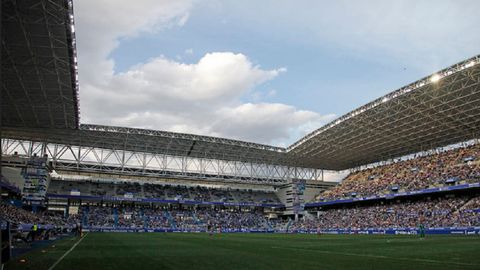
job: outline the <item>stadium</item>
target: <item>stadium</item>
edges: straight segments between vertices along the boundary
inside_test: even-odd
[[[1,63],[1,146],[0,217],[2,249],[2,269],[357,269],[480,269],[480,233],[480,54],[428,75],[358,108],[311,132],[289,146],[283,147],[225,138],[147,129],[81,123],[73,4],[71,0],[26,1],[3,0],[1,10],[2,32]],[[326,172],[348,172],[341,182],[326,181]]]

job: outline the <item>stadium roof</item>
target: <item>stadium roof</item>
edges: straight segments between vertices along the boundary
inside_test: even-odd
[[[170,155],[174,156],[246,162],[332,170],[343,170],[480,137],[480,56],[475,56],[406,86],[361,107],[314,131],[289,147],[284,148],[221,138],[151,130],[93,125],[79,125],[78,94],[74,26],[71,0],[27,1],[3,0],[2,5],[2,119],[2,137],[51,143]]]
[[[2,126],[13,127],[60,128],[77,128],[79,124],[78,95],[75,42],[72,5],[71,0],[51,0],[47,1],[27,0],[18,1],[14,0],[2,0],[1,18],[2,28],[1,66],[2,76],[1,102]]]
[[[12,128],[5,128],[3,132],[3,137],[80,146],[122,150],[138,152],[142,152],[199,158],[240,161],[247,162],[271,164],[283,164],[287,162],[284,148],[242,141],[213,137],[152,130],[118,127],[95,125],[88,125],[82,124],[78,130],[52,129]]]
[[[288,156],[297,161],[297,166],[337,170],[342,170],[362,165],[369,164],[401,156],[478,138],[480,133],[480,54],[406,86],[371,102],[349,113],[314,131],[287,148]]]
[[[79,130],[22,128],[4,128],[3,137],[102,148],[211,159],[215,159],[333,170],[347,169],[456,143],[479,137],[480,127],[480,56],[476,56],[399,89],[353,111],[309,134],[288,148],[284,148],[221,138],[152,130],[94,125],[81,125]]]

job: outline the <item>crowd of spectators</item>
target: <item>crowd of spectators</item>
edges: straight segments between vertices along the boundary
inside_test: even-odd
[[[321,212],[318,217],[310,218],[304,218],[293,222],[289,228],[291,231],[300,230],[335,229],[356,229],[379,228],[414,228],[421,224],[427,227],[445,227],[480,226],[480,197],[473,198],[465,197],[439,198],[430,200],[426,199],[418,201],[387,203],[380,203],[368,206],[358,206],[326,210]]]
[[[202,224],[209,224],[216,228],[220,228],[230,230],[264,230],[268,229],[268,223],[266,219],[263,214],[259,211],[247,211],[247,212],[238,210],[232,211],[233,210],[224,209],[220,211],[216,211],[213,209],[202,209],[204,210],[197,211],[196,214]]]
[[[390,164],[367,169],[351,173],[343,180],[341,184],[318,195],[315,200],[319,201],[324,200],[330,200],[355,196],[362,197],[400,191],[407,191],[424,189],[433,186],[439,186],[461,182],[480,182],[480,144],[476,144],[430,155],[417,157],[409,160],[404,160]]]
[[[52,225],[56,227],[65,227],[69,226],[73,228],[77,224],[81,224],[86,228],[91,227],[141,229],[170,229],[200,231],[210,230],[234,230],[238,231],[259,230],[264,230],[268,229],[268,223],[261,211],[250,209],[224,208],[225,209],[203,208],[170,209],[162,206],[109,206],[81,206],[77,215],[72,215],[66,218],[62,215],[55,212],[45,212],[34,213],[19,207],[4,203],[0,203],[0,220],[10,221],[14,226],[19,225]]]
[[[480,197],[456,197],[418,200],[389,203],[378,203],[373,205],[336,208],[321,211],[318,217],[312,218],[304,218],[296,221],[274,219],[269,221],[262,212],[257,210],[244,210],[232,208],[215,209],[210,207],[202,208],[169,209],[162,207],[140,207],[84,206],[81,210],[81,219],[85,221],[84,226],[91,227],[166,229],[190,230],[199,231],[206,230],[210,227],[215,229],[245,231],[252,230],[266,230],[273,229],[281,231],[286,229],[290,231],[328,229],[339,229],[394,228],[416,227],[421,223],[428,227],[480,226]]]
[[[318,216],[308,215],[296,221],[275,219],[268,220],[260,209],[196,207],[174,208],[157,205],[99,205],[81,206],[77,215],[72,215],[67,218],[53,212],[46,212],[34,213],[18,207],[4,203],[0,204],[0,219],[8,220],[14,224],[38,224],[60,226],[74,226],[81,223],[85,228],[97,227],[117,229],[169,229],[197,231],[213,230],[234,231],[269,230],[290,231],[336,229],[398,228],[415,227],[422,223],[426,227],[447,227],[480,226],[480,196],[470,197],[465,196],[455,197],[451,196],[432,199],[427,198],[411,201],[381,202],[371,205],[358,205],[327,209],[319,212]]]
[[[196,231],[207,230],[207,227],[225,230],[264,230],[268,228],[268,223],[264,216],[261,212],[253,210],[244,210],[229,208],[222,209],[206,208],[200,208],[170,209],[162,207],[158,207],[106,206],[83,206],[80,210],[80,218],[84,227],[94,227],[125,228],[134,229],[134,228],[159,229],[195,230]]]
[[[10,222],[19,224],[24,223],[31,223],[40,222],[42,217],[31,212],[15,206],[8,204],[4,203],[0,203],[0,208],[1,218]]]
[[[62,194],[71,195],[73,190],[75,194],[97,196],[123,197],[130,196],[136,198],[156,199],[167,200],[190,200],[202,202],[217,202],[232,203],[279,204],[279,200],[273,192],[233,189],[220,189],[201,186],[188,186],[168,185],[129,183],[125,182],[109,183],[90,181],[80,181],[52,180],[47,193],[54,194]]]
[[[75,223],[77,221],[77,217],[73,215],[67,218],[64,218],[63,215],[57,212],[45,211],[40,212],[36,213],[27,210],[2,201],[0,204],[0,220],[10,222],[13,226],[17,225],[28,224],[51,225],[59,227],[64,226],[65,227]]]

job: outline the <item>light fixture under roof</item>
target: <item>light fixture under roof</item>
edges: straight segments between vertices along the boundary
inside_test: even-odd
[[[442,77],[438,74],[433,74],[435,75],[431,76],[430,81],[433,82],[438,82],[441,78]]]

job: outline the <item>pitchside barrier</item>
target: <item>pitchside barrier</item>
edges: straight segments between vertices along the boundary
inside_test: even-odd
[[[366,229],[362,230],[358,229],[343,229],[313,230],[293,230],[287,231],[283,230],[279,231],[269,230],[240,230],[222,229],[220,233],[290,233],[313,234],[366,234],[373,235],[377,234],[394,235],[415,235],[420,233],[418,228],[387,228],[385,229]],[[192,233],[198,233],[207,232],[206,230],[190,229],[176,229],[154,228],[149,229],[139,228],[123,228],[101,227],[87,227],[82,230],[85,232],[121,232],[125,233],[130,232],[163,232]],[[425,228],[425,234],[449,234],[472,235],[480,235],[480,227],[446,227],[442,228]]]
[[[364,234],[373,235],[377,234],[392,235],[413,235],[420,234],[420,230],[417,228],[386,228],[382,229],[331,229],[316,231],[318,230],[293,230],[290,232],[298,233],[315,234],[319,233],[324,234]],[[426,228],[425,231],[426,234],[449,234],[472,235],[480,235],[480,227],[443,227],[439,228]]]
[[[123,228],[101,227],[87,227],[82,229],[83,232],[118,232],[127,233],[131,232],[138,233],[142,232],[149,233],[159,232],[166,233],[204,233],[209,231],[203,229],[186,229],[154,228],[150,228],[146,229],[142,228]],[[230,233],[274,233],[274,230],[246,230],[223,229],[220,231],[216,230],[213,232]]]

